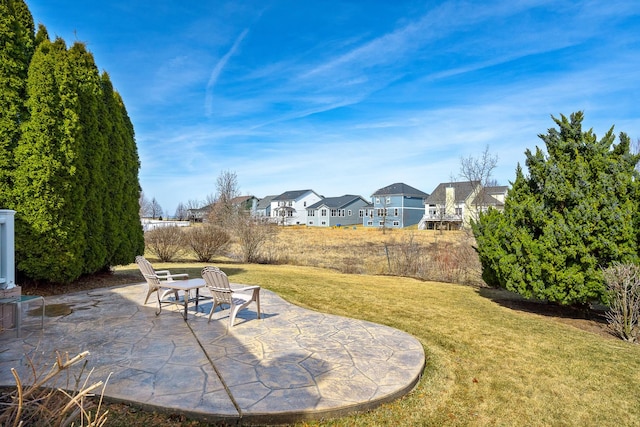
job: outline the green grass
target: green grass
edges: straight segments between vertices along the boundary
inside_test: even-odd
[[[261,285],[295,304],[314,310],[367,320],[391,326],[412,334],[422,342],[427,358],[424,374],[416,389],[405,397],[368,413],[308,425],[380,426],[395,425],[505,425],[619,426],[640,424],[640,346],[587,332],[545,316],[507,308],[490,298],[494,292],[469,287],[388,276],[346,275],[329,270],[308,267],[230,264],[215,263],[228,273],[233,282]],[[172,272],[189,272],[192,277],[198,277],[202,264],[156,264],[157,269],[171,268]],[[135,269],[131,266],[118,271],[129,272]]]

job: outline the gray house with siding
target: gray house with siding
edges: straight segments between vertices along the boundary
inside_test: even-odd
[[[370,227],[402,228],[418,224],[424,213],[424,203],[429,194],[403,183],[395,183],[382,188],[373,193],[372,198],[373,207],[368,209],[368,213],[363,220],[363,226]]]
[[[276,195],[269,195],[259,200],[256,207],[255,216],[262,217],[271,217],[271,203],[272,199],[276,197]]]
[[[370,203],[360,196],[356,195],[345,195],[343,196],[326,198],[308,207],[307,208],[307,226],[324,227],[351,225],[361,224],[366,211],[371,207]]]

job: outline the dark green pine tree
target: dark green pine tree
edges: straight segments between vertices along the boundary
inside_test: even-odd
[[[13,186],[11,176],[15,167],[13,153],[19,141],[21,124],[27,119],[28,113],[25,105],[26,95],[26,83],[29,65],[34,49],[34,23],[30,12],[23,0],[0,0],[0,208],[14,208],[11,190]]]
[[[38,45],[31,62],[27,83],[29,118],[24,124],[22,137],[15,151],[16,167],[14,178],[14,194],[16,209],[16,258],[18,271],[29,278],[57,282],[70,282],[83,273],[83,254],[85,246],[86,224],[84,220],[86,171],[80,143],[79,103],[77,86],[64,40],[58,39],[54,43],[44,40]]]
[[[607,302],[607,295],[601,270],[616,262],[638,262],[638,173],[635,168],[640,157],[631,153],[629,137],[622,133],[616,146],[612,127],[600,141],[591,131],[582,131],[583,114],[579,112],[554,120],[560,129],[553,128],[539,137],[545,142],[546,150],[526,151],[529,175],[525,177],[519,166],[512,188],[507,197],[504,213],[492,213],[482,216],[474,228],[485,279],[489,282],[525,296],[567,305],[580,305],[592,302]]]
[[[102,131],[101,121],[106,121],[110,120],[106,113],[106,107],[103,100],[100,76],[92,54],[88,51],[83,43],[76,42],[69,51],[69,55],[75,78],[78,84],[79,118],[80,132],[78,136],[79,160],[84,163],[82,167],[87,171],[85,185],[85,197],[86,201],[84,215],[86,226],[85,246],[83,255],[84,265],[83,273],[93,273],[103,269],[108,266],[108,254],[105,242],[106,233],[104,215],[104,208],[111,203],[106,197],[109,172],[107,168],[108,156],[106,138]]]
[[[107,231],[107,243],[110,265],[128,264],[133,261],[136,255],[144,254],[144,238],[141,224],[139,218],[139,196],[141,191],[138,178],[139,162],[132,126],[125,109],[121,97],[114,90],[108,74],[104,72],[101,77],[104,102],[109,120],[102,123],[104,127],[103,131],[107,138],[108,156],[109,185],[106,193],[110,203],[105,208],[105,224]]]

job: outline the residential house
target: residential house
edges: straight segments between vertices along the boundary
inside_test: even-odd
[[[258,200],[255,196],[248,195],[246,196],[239,196],[231,199],[231,205],[245,211],[253,214],[256,212]],[[207,218],[212,210],[214,203],[210,203],[200,208],[191,208],[187,209],[187,219],[192,222],[206,222]]]
[[[508,186],[483,187],[479,181],[464,181],[462,182],[454,182],[440,183],[425,201],[425,213],[419,224],[419,229],[438,229],[455,230],[469,227],[472,220],[477,218],[478,213],[491,207],[503,209]]]
[[[360,196],[356,195],[345,195],[338,197],[325,198],[312,205],[307,207],[307,226],[324,227],[352,225],[361,224],[366,211],[371,207],[370,203]]]
[[[250,195],[241,196],[231,199],[231,204],[234,206],[239,208],[244,211],[255,215],[257,209],[257,205],[259,200],[257,197]]]
[[[260,217],[271,217],[271,202],[273,198],[278,197],[275,195],[269,195],[259,200],[256,207],[255,216]]]
[[[312,205],[323,199],[323,197],[319,195],[312,190],[297,190],[293,191],[288,191],[275,197],[271,201],[271,217],[277,220],[278,224],[285,225],[294,225],[301,224],[303,225],[307,223],[307,208]]]
[[[194,222],[203,222],[207,217],[211,209],[211,205],[207,205],[199,208],[187,208],[187,220]]]
[[[424,210],[424,201],[429,195],[420,190],[403,183],[396,183],[380,189],[373,193],[372,198],[373,206],[368,209],[368,213],[363,220],[363,225],[370,227],[378,227],[401,228],[417,224],[423,216]]]

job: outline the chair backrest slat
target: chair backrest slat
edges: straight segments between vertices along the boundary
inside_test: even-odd
[[[143,275],[154,275],[155,271],[152,266],[151,263],[142,256],[138,256],[134,259],[137,264]]]
[[[227,275],[223,271],[216,267],[212,266],[208,266],[202,269],[202,276],[204,279],[207,286],[216,302],[224,304],[230,304],[232,297],[232,291],[230,287]]]

